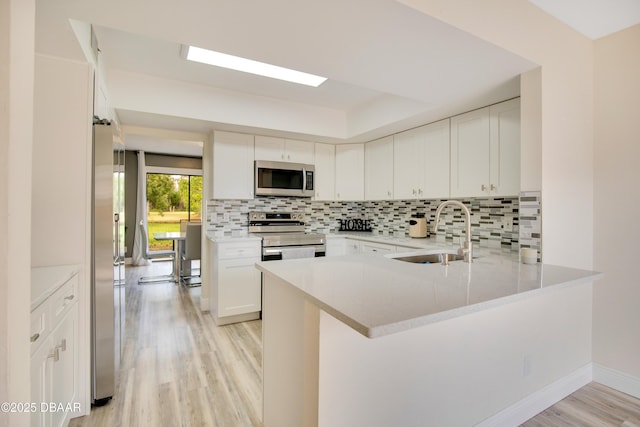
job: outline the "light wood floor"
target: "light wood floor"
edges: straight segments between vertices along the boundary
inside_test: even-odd
[[[590,383],[523,424],[523,427],[567,427],[571,426],[582,427],[618,426],[629,427],[640,427],[640,400],[597,383]]]
[[[137,285],[138,276],[162,274],[161,268],[170,268],[164,263],[156,263],[152,269],[126,266],[127,307],[126,334],[123,359],[117,378],[117,390],[114,399],[103,407],[93,408],[89,416],[73,419],[70,427],[91,426],[183,426],[262,427],[261,418],[262,369],[261,362],[261,321],[246,322],[217,328],[209,313],[201,313],[199,306],[200,288],[187,288],[170,283]],[[525,423],[522,427],[560,426],[600,427],[609,426],[640,427],[640,400],[595,383],[591,383]]]
[[[159,269],[170,269],[168,263],[157,263],[151,268],[126,266],[126,334],[123,359],[116,380],[116,395],[106,406],[93,408],[89,416],[73,419],[69,426],[132,426],[197,426],[246,427],[261,426],[262,398],[261,321],[246,322],[217,328],[209,313],[201,313],[199,306],[200,288],[186,288],[169,282],[152,284],[137,285],[138,277],[165,273]]]

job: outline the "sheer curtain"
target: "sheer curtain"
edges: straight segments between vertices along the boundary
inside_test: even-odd
[[[148,249],[148,240],[141,234],[140,225],[142,223],[145,230],[147,230],[147,215],[146,178],[145,151],[138,151],[138,168],[136,216],[133,250],[132,253],[132,264],[137,266],[146,265],[150,265],[151,261],[147,259],[145,255]]]

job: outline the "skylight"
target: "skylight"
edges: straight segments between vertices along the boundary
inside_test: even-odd
[[[248,73],[310,86],[317,87],[327,80],[327,78],[261,62],[192,46],[188,46],[186,55],[186,59],[211,65]]]

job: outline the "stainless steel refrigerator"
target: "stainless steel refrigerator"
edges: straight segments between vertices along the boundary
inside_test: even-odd
[[[114,138],[113,128],[108,121],[95,118],[93,128],[92,231],[91,316],[92,325],[91,334],[92,404],[99,406],[108,403],[115,393],[115,371],[119,365],[124,332],[125,295],[124,252],[124,148]]]

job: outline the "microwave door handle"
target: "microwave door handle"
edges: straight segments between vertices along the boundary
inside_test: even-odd
[[[306,168],[303,167],[302,171],[303,173],[303,179],[301,193],[304,195],[306,191],[307,186],[306,183],[307,179]]]

